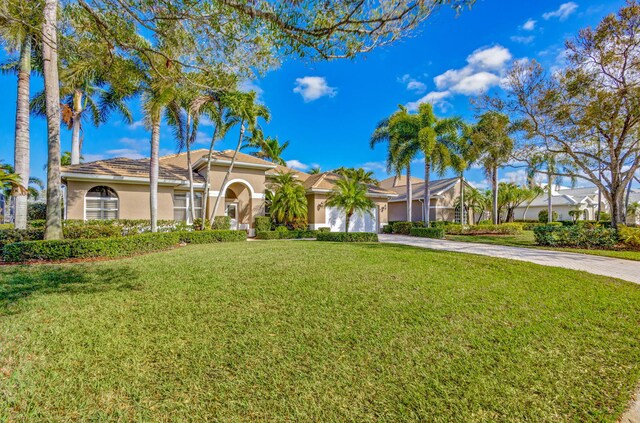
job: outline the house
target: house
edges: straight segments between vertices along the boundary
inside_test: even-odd
[[[312,175],[282,166],[239,152],[236,161],[225,185],[220,186],[229,168],[234,150],[214,151],[209,177],[211,184],[204,216],[211,216],[216,198],[222,192],[215,216],[230,216],[233,229],[245,229],[253,236],[255,216],[264,216],[268,211],[266,196],[270,180],[279,172],[293,172],[306,188],[308,203],[308,223],[312,229],[329,228],[333,231],[344,230],[344,213],[326,206],[327,197],[339,175],[327,172],[317,175]],[[65,218],[86,220],[97,219],[150,219],[149,159],[114,158],[62,167],[62,180],[65,186]],[[162,156],[159,160],[158,219],[190,222],[189,176],[186,153]],[[349,230],[377,232],[388,222],[388,200],[396,196],[395,192],[373,185],[368,185],[368,194],[376,206],[371,211],[354,217]],[[206,179],[208,149],[191,151],[195,195],[194,206],[196,216],[203,216],[203,198]]]
[[[439,220],[461,222],[460,209],[457,205],[461,192],[461,179],[457,177],[430,181],[430,221]],[[407,179],[405,175],[390,177],[380,182],[379,187],[396,192],[398,196],[389,200],[389,221],[403,221],[407,219]],[[423,221],[426,208],[424,204],[424,180],[416,177],[411,177],[412,193],[412,221]],[[464,181],[466,193],[473,189],[471,185]],[[466,213],[473,219],[472,213],[468,209]]]
[[[598,189],[594,187],[568,188],[558,188],[552,187],[551,195],[552,210],[558,215],[557,219],[561,221],[566,220],[573,220],[569,213],[571,210],[580,210],[579,220],[596,220],[598,207]],[[545,193],[540,195],[530,202],[525,202],[514,210],[514,219],[519,220],[537,220],[539,212],[548,210],[548,195]],[[604,199],[602,199],[602,211],[608,211],[608,205]]]

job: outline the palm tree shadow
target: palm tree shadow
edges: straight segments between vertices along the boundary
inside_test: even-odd
[[[32,295],[55,294],[83,294],[97,292],[131,290],[137,289],[137,281],[139,272],[121,264],[117,266],[93,266],[89,265],[63,266],[50,266],[46,265],[30,266],[26,265],[12,267],[7,271],[0,272],[0,316],[18,313],[22,309],[17,304]]]

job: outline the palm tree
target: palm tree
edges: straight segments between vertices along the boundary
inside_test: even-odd
[[[9,3],[4,11],[8,15],[3,15],[0,21],[0,37],[9,51],[18,55],[18,60],[2,65],[3,71],[14,71],[17,75],[17,93],[14,146],[14,162],[16,172],[22,181],[28,181],[30,174],[30,141],[29,104],[30,78],[32,70],[32,59],[36,52],[33,45],[37,43],[38,28],[42,21],[42,1],[37,1],[23,3],[19,10],[13,10],[15,4]],[[14,192],[15,198],[15,227],[19,229],[25,229],[27,224],[27,199],[26,190],[18,190]],[[17,19],[10,19],[11,15],[17,15]]]
[[[333,171],[333,172],[346,177],[356,180],[361,183],[366,184],[377,184],[378,182],[374,175],[373,171],[367,171],[362,168],[349,168],[341,167]]]
[[[328,207],[335,207],[345,212],[345,232],[348,232],[350,222],[354,213],[359,212],[365,212],[371,214],[371,210],[375,205],[371,199],[367,195],[367,189],[365,185],[357,180],[347,177],[343,177],[337,181],[334,188],[329,195],[325,205]]]
[[[23,195],[25,195],[26,190],[20,176],[16,173],[14,171],[12,166],[0,163],[0,188],[5,198],[4,223],[9,223],[9,216],[7,212],[11,207],[11,195],[19,192]]]
[[[565,166],[569,164],[566,160],[559,161],[556,154],[546,152],[544,153],[536,154],[532,155],[528,163],[527,174],[530,186],[536,185],[535,177],[539,173],[545,174],[547,178],[547,185],[546,189],[547,195],[547,201],[548,223],[552,222],[553,213],[552,204],[552,200],[553,184],[558,185],[562,182],[562,177],[557,175],[559,166]],[[576,178],[572,176],[571,180],[574,185],[576,181]]]
[[[319,166],[316,166],[311,169],[310,169],[308,173],[311,174],[319,174],[323,172]]]
[[[264,106],[256,102],[257,94],[253,91],[248,93],[238,93],[229,99],[229,113],[234,116],[239,120],[240,126],[238,141],[229,166],[222,182],[212,210],[210,219],[213,225],[215,213],[217,209],[222,195],[224,195],[223,190],[233,169],[237,156],[243,142],[247,128],[252,135],[258,134],[259,128],[257,119],[262,118],[267,122],[270,117],[268,109]]]
[[[629,216],[633,216],[637,222],[638,213],[639,215],[640,213],[640,202],[636,201],[628,204],[626,211]]]
[[[395,114],[390,117],[381,120],[377,125],[370,139],[370,148],[374,148],[376,144],[383,142],[387,142],[387,156],[386,161],[388,174],[392,172],[399,176],[404,168],[406,171],[406,177],[407,181],[406,188],[406,205],[407,221],[412,221],[412,213],[413,193],[411,181],[411,161],[405,162],[399,161],[398,155],[401,144],[396,137],[392,140],[389,127],[390,121]]]
[[[456,153],[458,132],[464,125],[459,117],[438,119],[433,112],[433,106],[428,103],[421,103],[417,114],[410,114],[404,106],[390,119],[389,128],[392,140],[397,139],[400,144],[398,148],[398,160],[402,163],[410,163],[420,153],[424,155],[425,161],[424,196],[423,202],[425,206],[424,221],[427,226],[430,220],[430,175],[432,170],[442,175],[450,168],[455,166],[459,168],[463,165],[464,159]]]
[[[285,173],[280,171],[273,179],[269,186],[271,193],[272,191],[270,213],[277,223],[281,223],[288,226],[298,220],[307,220],[307,206],[306,191],[303,185],[295,176],[292,172]]]
[[[491,180],[492,192],[492,201],[493,223],[499,224],[498,203],[498,169],[508,162],[512,152],[514,144],[513,140],[510,136],[512,128],[508,117],[501,113],[490,111],[481,115],[479,120],[471,130],[471,138],[476,155],[484,168],[486,175]]]
[[[485,211],[491,209],[491,191],[482,191],[475,188],[471,188],[471,189],[466,197],[466,201],[468,205],[469,209],[473,210],[473,212],[475,219],[475,223],[477,224],[481,221]],[[462,204],[459,201],[458,204]]]
[[[285,141],[284,143],[280,144],[276,136],[275,138],[270,137],[264,138],[256,137],[241,147],[241,149],[252,148],[256,148],[259,150],[248,153],[256,157],[264,159],[283,166],[286,166],[286,162],[282,157],[283,152],[289,145],[289,141]]]

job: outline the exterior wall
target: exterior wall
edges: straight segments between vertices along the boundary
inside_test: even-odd
[[[121,219],[150,219],[150,202],[149,185],[145,184],[135,184],[113,183],[106,181],[97,181],[93,182],[79,181],[67,181],[66,218],[83,220],[85,218],[84,214],[85,196],[90,189],[96,186],[106,186],[114,190],[118,196],[118,217]],[[173,209],[173,196],[174,188],[170,186],[164,186],[160,185],[158,188],[158,219],[163,220],[172,220],[174,216]]]
[[[548,210],[546,205],[544,206],[538,206],[526,208],[527,207],[519,207],[514,210],[514,219],[521,220],[537,220],[539,212]],[[569,214],[569,211],[576,209],[575,206],[561,205],[561,206],[552,206],[553,211],[558,214],[558,220],[563,220],[568,221],[573,219]],[[582,205],[579,210],[587,210],[589,215],[589,220],[595,220],[596,208],[593,208]],[[582,215],[579,220],[583,220]]]
[[[321,193],[311,193],[307,195],[308,207],[308,222],[311,229],[316,229],[330,226],[327,222],[327,217],[326,208],[324,204],[326,202],[328,195]],[[389,222],[389,204],[387,198],[382,198],[371,198],[377,209],[380,229]]]

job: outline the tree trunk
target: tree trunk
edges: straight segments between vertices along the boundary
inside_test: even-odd
[[[498,168],[494,167],[492,170],[492,193],[493,199],[492,203],[493,213],[493,221],[494,225],[500,224],[499,223],[498,197]]]
[[[345,233],[348,233],[349,231],[349,226],[352,214],[353,213],[346,213],[345,231]]]
[[[57,0],[46,0],[43,13],[44,18],[42,35],[43,39],[42,53],[43,57],[47,128],[48,154],[47,175],[46,222],[44,239],[62,239],[61,186],[60,163],[60,103],[57,44]]]
[[[220,189],[215,201],[213,209],[211,215],[211,225],[213,228],[215,214],[221,198],[225,184],[226,184],[234,165],[236,158],[241,146],[245,131],[244,119],[241,123],[239,136],[237,145],[232,158],[231,162],[223,180],[221,184]]]
[[[426,227],[429,227],[430,217],[430,199],[431,195],[430,186],[430,162],[425,157],[425,165],[424,194],[424,207],[425,209],[423,219]]]
[[[26,229],[27,225],[28,195],[27,190],[30,173],[30,152],[29,103],[31,63],[31,36],[26,36],[21,46],[19,68],[17,86],[17,95],[14,150],[14,170],[20,177],[24,190],[16,190],[14,193],[15,199],[14,224],[16,229]]]
[[[409,163],[407,166],[406,186],[407,206],[407,221],[410,222],[412,221],[412,207],[413,197],[412,193],[411,174],[411,166]]]
[[[187,119],[186,142],[187,165],[188,167],[189,193],[189,210],[191,217],[192,224],[196,220],[195,211],[195,198],[193,184],[193,176],[191,156],[191,149],[190,147],[191,141],[190,126],[192,125],[191,115],[189,113]],[[196,131],[194,126],[191,130],[192,131]],[[203,226],[204,228],[204,221]]]
[[[207,160],[207,172],[205,180],[204,194],[203,199],[202,217],[203,221],[203,228],[206,223],[205,221],[207,217],[207,208],[209,195],[210,183],[210,173],[214,144],[217,136],[218,126],[215,126],[208,153]]]
[[[80,163],[81,149],[80,143],[81,121],[81,117],[83,109],[82,103],[83,93],[79,90],[75,90],[73,96],[73,105],[72,128],[71,160],[72,165]]]
[[[548,179],[548,184],[547,203],[548,201],[547,208],[548,216],[547,223],[549,223],[553,222],[553,218],[552,197],[552,178],[551,173],[547,173]]]
[[[460,181],[461,185],[460,190],[460,194],[461,216],[461,224],[464,225],[467,223],[467,219],[465,219],[465,213],[466,207],[465,209],[464,194],[464,176],[462,172],[461,171],[460,177]]]
[[[624,213],[624,221],[623,223],[627,224],[627,217],[630,198],[630,194],[632,189],[633,179],[635,178],[631,178],[628,184],[625,197],[623,215]]]
[[[153,233],[158,231],[157,225],[158,203],[157,199],[158,193],[159,163],[160,122],[160,112],[155,113],[152,117],[152,124],[150,164],[150,208],[151,230]]]
[[[611,194],[611,227],[617,229],[619,224],[623,223],[622,209],[623,201],[624,189],[620,189],[617,185],[616,187],[612,187]]]

